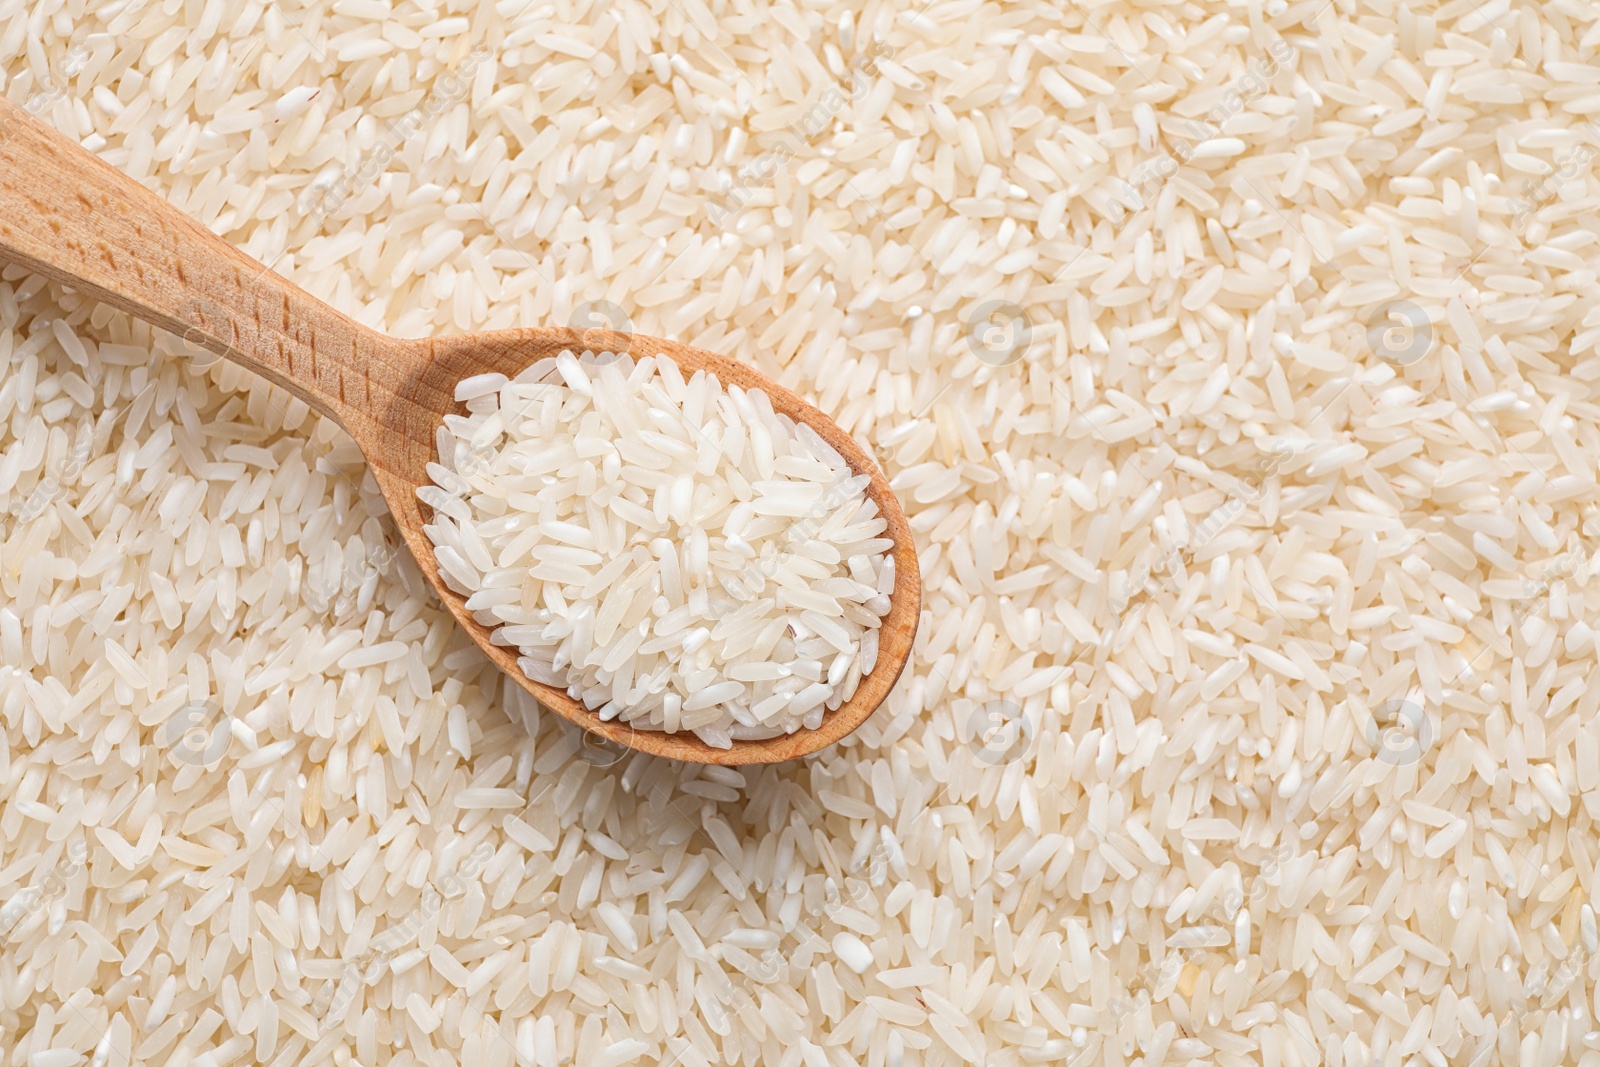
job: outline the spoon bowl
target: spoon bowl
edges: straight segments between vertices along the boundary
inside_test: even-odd
[[[391,338],[356,322],[301,290],[60,134],[0,99],[0,255],[263,375],[348,431],[363,452],[406,545],[446,608],[496,665],[545,705],[595,735],[636,750],[683,761],[736,765],[778,762],[818,751],[854,731],[886,698],[909,659],[920,613],[920,577],[910,527],[882,471],[849,435],[814,407],[744,363],[670,341],[636,334],[557,328],[508,330],[416,340]],[[897,574],[888,612],[881,621],[878,660],[850,699],[824,717],[819,728],[761,740],[735,740],[729,749],[712,748],[691,732],[666,733],[603,720],[561,689],[532,681],[520,670],[515,649],[491,643],[491,630],[476,621],[462,596],[445,585],[424,526],[432,516],[415,491],[432,483],[425,466],[436,459],[436,432],[446,414],[467,412],[453,397],[457,381],[487,372],[514,376],[530,364],[565,350],[617,351],[635,359],[664,353],[688,374],[703,369],[728,384],[766,392],[775,410],[811,427],[845,459],[855,474],[869,474],[868,493],[886,522]]]
[[[920,613],[920,577],[909,525],[883,473],[853,439],[813,406],[741,362],[667,340],[604,330],[551,328],[486,332],[395,344],[415,346],[410,357],[417,368],[409,388],[391,398],[388,410],[377,414],[379,423],[395,432],[376,450],[357,437],[394,518],[421,569],[449,611],[499,667],[551,709],[596,734],[624,746],[673,759],[730,765],[776,762],[812,753],[850,734],[884,701],[908,661]],[[466,405],[453,400],[456,382],[478,374],[498,373],[513,377],[532,363],[565,350],[623,353],[634,359],[660,354],[672,358],[687,376],[700,369],[716,375],[723,384],[766,391],[774,409],[810,426],[844,458],[855,474],[869,474],[868,494],[889,526],[884,535],[892,540],[896,583],[880,629],[878,661],[850,699],[825,716],[819,728],[762,740],[735,740],[730,749],[715,749],[690,732],[665,733],[602,720],[563,690],[529,680],[519,668],[516,649],[490,643],[491,629],[480,624],[466,608],[466,599],[445,585],[423,526],[432,514],[417,498],[416,487],[431,484],[425,464],[437,461],[436,431],[446,413],[466,414]]]

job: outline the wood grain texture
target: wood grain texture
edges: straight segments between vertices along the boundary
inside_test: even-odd
[[[528,329],[419,340],[396,340],[366,328],[302,291],[58,133],[0,99],[0,258],[19,263],[257,372],[342,425],[361,447],[408,547],[445,606],[497,665],[548,707],[592,733],[625,746],[672,759],[729,765],[778,762],[818,751],[851,733],[877,709],[897,681],[911,653],[921,608],[920,575],[911,530],[883,472],[851,438],[817,409],[743,363],[670,341],[601,330]],[[517,667],[515,650],[491,644],[490,630],[473,619],[462,598],[444,584],[423,527],[432,515],[416,498],[416,488],[429,483],[425,465],[435,459],[435,432],[446,413],[466,413],[453,397],[460,378],[492,372],[514,375],[541,357],[584,348],[627,352],[634,359],[665,353],[687,371],[709,370],[726,383],[766,391],[774,409],[809,425],[844,457],[855,473],[870,475],[869,493],[887,522],[896,564],[896,582],[880,636],[878,662],[850,700],[824,718],[820,729],[716,750],[689,733],[667,734],[602,721],[563,691],[531,681]]]
[[[388,339],[332,309],[226,243],[150,191],[8,103],[0,99],[0,255],[245,366],[308,401],[355,434],[377,394],[391,393],[403,378],[401,364],[379,356]]]

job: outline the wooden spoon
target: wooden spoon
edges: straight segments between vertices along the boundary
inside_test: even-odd
[[[815,752],[851,733],[884,701],[909,658],[920,614],[920,576],[910,528],[883,473],[851,438],[819,410],[743,363],[670,341],[603,330],[526,329],[417,340],[390,338],[361,325],[304,292],[62,135],[0,99],[0,257],[60,282],[258,373],[342,426],[358,442],[412,555],[444,604],[494,663],[547,706],[597,736],[640,751],[680,760],[731,765],[777,762]],[[495,371],[512,377],[533,362],[566,349],[625,352],[635,358],[664,352],[688,372],[704,369],[729,384],[766,391],[774,409],[810,426],[845,458],[854,472],[870,474],[869,494],[887,521],[897,578],[880,634],[878,661],[851,699],[825,717],[820,728],[760,741],[735,741],[731,749],[712,748],[690,733],[668,734],[600,720],[565,691],[531,681],[518,669],[516,650],[491,644],[489,631],[465,609],[465,599],[445,586],[423,527],[430,513],[417,499],[416,488],[431,483],[424,466],[435,458],[435,432],[446,413],[466,413],[454,400],[454,386],[461,378]]]

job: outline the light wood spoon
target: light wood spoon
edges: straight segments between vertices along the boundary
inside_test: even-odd
[[[730,765],[778,762],[818,751],[854,731],[884,700],[907,663],[920,616],[920,576],[910,528],[882,471],[845,432],[813,406],[743,363],[670,341],[603,330],[541,329],[509,330],[418,340],[393,339],[365,327],[304,292],[62,135],[0,99],[0,257],[60,282],[258,373],[341,425],[359,444],[408,547],[438,596],[490,659],[540,701],[593,734],[640,751],[679,760]],[[454,399],[454,386],[463,377],[493,372],[513,376],[541,357],[586,349],[626,352],[635,358],[664,352],[688,372],[705,369],[727,384],[764,390],[776,409],[810,426],[871,482],[868,492],[887,522],[897,571],[890,609],[882,623],[878,661],[851,699],[825,717],[820,728],[766,740],[735,741],[729,750],[712,748],[690,733],[666,734],[602,721],[564,691],[529,680],[518,667],[516,650],[497,645],[441,579],[431,543],[422,531],[430,513],[417,499],[416,488],[431,483],[424,466],[435,459],[435,432],[446,413],[467,413]]]

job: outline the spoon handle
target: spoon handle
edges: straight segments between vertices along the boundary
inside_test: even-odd
[[[372,372],[382,373],[374,356],[386,339],[314,298],[203,227],[159,196],[7,101],[0,99],[0,257],[64,284],[261,374],[349,429],[374,407]]]

